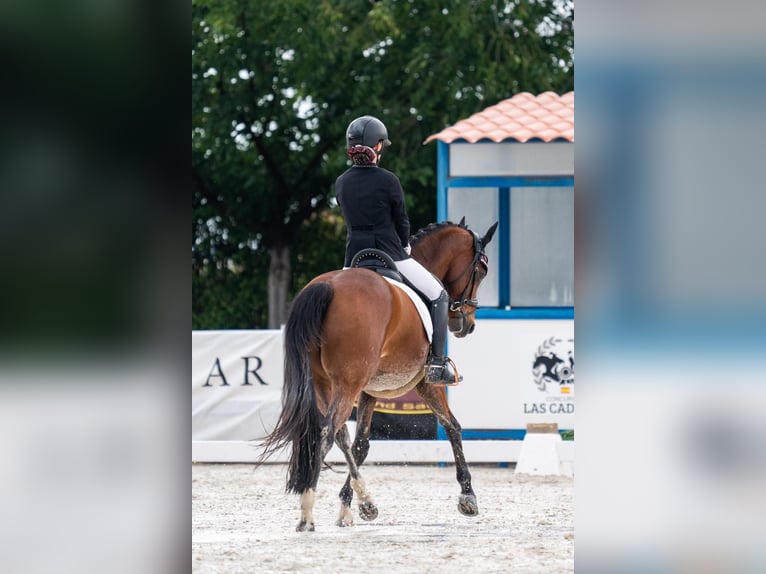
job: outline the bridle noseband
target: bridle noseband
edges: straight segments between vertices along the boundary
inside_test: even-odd
[[[451,325],[449,330],[456,331],[461,330],[467,314],[464,307],[469,306],[477,309],[479,306],[478,298],[468,298],[467,294],[471,293],[478,280],[479,264],[483,265],[486,274],[488,266],[488,260],[480,240],[477,234],[471,230],[473,237],[473,245],[474,255],[472,260],[468,267],[458,276],[451,280],[445,280],[443,284],[445,286],[452,285],[472,271],[470,278],[467,281],[464,289],[459,297],[455,299],[450,298],[449,311],[460,315],[455,321],[460,323],[456,328],[452,328],[453,324],[452,318],[450,321]]]

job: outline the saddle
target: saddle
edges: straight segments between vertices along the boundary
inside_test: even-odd
[[[362,268],[374,271],[406,293],[413,303],[420,316],[429,344],[432,338],[433,325],[430,313],[430,300],[398,271],[395,263],[391,257],[384,252],[373,248],[369,248],[360,251],[353,256],[348,267],[353,268]]]
[[[382,251],[377,249],[369,248],[357,252],[353,257],[349,265],[350,268],[362,268],[369,269],[383,276],[396,281],[408,284],[398,270],[394,261],[389,255]]]

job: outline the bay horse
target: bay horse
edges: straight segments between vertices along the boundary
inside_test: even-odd
[[[274,429],[264,441],[261,461],[277,450],[292,444],[287,473],[286,492],[300,494],[300,519],[296,531],[315,531],[313,510],[316,488],[325,456],[335,442],[343,453],[348,465],[348,476],[339,494],[341,504],[336,526],[353,526],[351,507],[354,492],[358,496],[360,518],[373,521],[379,512],[358,469],[368,455],[371,424],[376,398],[394,398],[415,389],[444,428],[452,447],[460,491],[458,510],[468,516],[478,515],[478,506],[462,447],[461,426],[450,411],[445,388],[425,382],[425,363],[429,350],[429,343],[416,307],[404,292],[370,269],[352,268],[320,274],[307,284],[293,300],[284,333],[284,379],[281,414]],[[411,237],[411,255],[442,282],[450,297],[449,329],[457,337],[464,337],[474,330],[478,287],[487,273],[487,257],[483,251],[494,235],[497,222],[481,237],[466,226],[464,217],[459,223],[443,222],[429,225]],[[352,445],[346,423],[357,403],[357,431]]]

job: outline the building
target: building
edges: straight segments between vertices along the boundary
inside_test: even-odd
[[[430,136],[425,143],[437,141],[437,219],[458,221],[465,215],[467,225],[482,234],[494,221],[499,221],[497,234],[488,248],[489,274],[480,288],[476,332],[464,339],[450,338],[449,351],[466,380],[449,391],[451,407],[464,429],[464,438],[521,438],[528,422],[557,422],[562,429],[574,426],[574,91],[561,95],[549,92],[536,95],[522,92]]]

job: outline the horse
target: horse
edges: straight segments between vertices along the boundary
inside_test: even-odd
[[[477,516],[478,505],[463,451],[460,425],[449,408],[445,387],[427,383],[424,379],[429,343],[416,307],[404,292],[372,270],[361,268],[350,268],[324,273],[311,280],[294,298],[284,330],[284,384],[282,392],[282,410],[275,427],[262,443],[261,461],[279,449],[292,445],[287,469],[286,492],[300,495],[300,519],[296,528],[298,532],[315,530],[313,511],[316,488],[325,457],[335,442],[343,454],[348,466],[348,475],[339,495],[341,504],[336,526],[344,527],[354,525],[351,503],[356,492],[360,518],[368,521],[377,518],[378,510],[359,471],[368,454],[372,419],[376,398],[394,398],[415,389],[443,427],[451,444],[461,491],[457,509],[465,516]],[[450,297],[448,329],[457,337],[465,337],[475,330],[475,312],[478,307],[477,291],[488,270],[485,248],[495,233],[497,222],[481,237],[466,226],[464,217],[459,223],[446,222],[432,223],[411,237],[411,255],[439,279]],[[353,446],[346,423],[357,403],[357,428]]]

